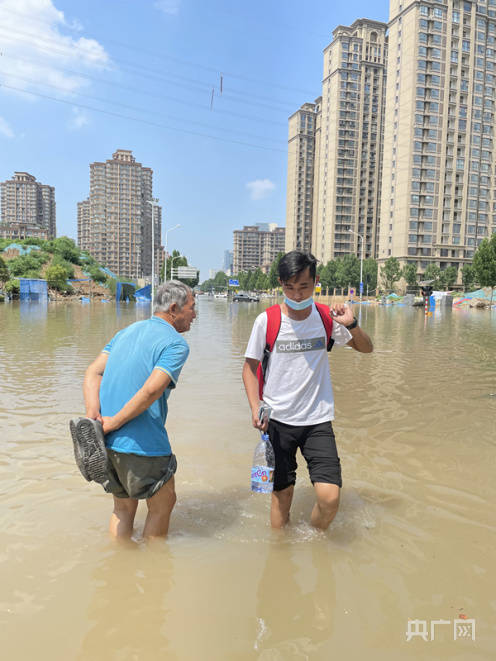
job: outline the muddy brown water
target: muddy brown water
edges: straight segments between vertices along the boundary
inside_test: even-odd
[[[69,418],[82,412],[81,382],[85,368],[118,329],[149,314],[147,307],[98,303],[0,304],[0,486],[1,492],[0,563],[0,645],[3,659],[182,661],[304,660],[490,660],[496,655],[495,514],[496,314],[487,311],[441,310],[426,320],[420,309],[362,306],[361,323],[374,340],[376,352],[362,356],[348,349],[335,349],[330,355],[336,402],[335,429],[343,467],[342,505],[330,530],[320,534],[307,525],[313,498],[305,467],[300,465],[290,528],[280,533],[269,529],[267,498],[249,491],[251,455],[258,436],[251,427],[240,376],[244,350],[254,317],[266,304],[238,304],[199,298],[197,319],[187,336],[192,355],[170,400],[169,429],[179,466],[176,481],[178,497],[168,540],[152,548],[140,543],[127,550],[110,542],[106,532],[112,502],[99,486],[86,483],[75,468],[67,426]],[[135,533],[138,541],[145,517],[140,505]]]

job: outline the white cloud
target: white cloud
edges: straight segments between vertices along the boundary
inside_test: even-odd
[[[156,0],[154,4],[155,7],[164,13],[170,15],[178,15],[181,3],[181,0]]]
[[[78,130],[89,124],[89,118],[86,112],[76,107],[73,107],[73,115],[70,120],[68,124],[69,128],[73,130]]]
[[[275,188],[275,184],[268,179],[260,179],[250,182],[246,183],[246,187],[250,192],[251,199],[258,200],[268,196]]]
[[[64,13],[55,7],[52,0],[0,0],[0,39],[2,47],[2,56],[0,60],[0,81],[18,89],[28,91],[42,91],[35,81],[57,87],[67,94],[80,90],[89,84],[89,79],[60,70],[62,69],[99,70],[110,67],[110,58],[102,45],[94,39],[81,35],[82,27],[78,19],[66,20]],[[76,31],[76,36],[67,33]],[[45,87],[43,93],[49,93]]]
[[[0,118],[0,135],[4,137],[10,138],[14,138],[14,133],[7,121],[1,117]]]

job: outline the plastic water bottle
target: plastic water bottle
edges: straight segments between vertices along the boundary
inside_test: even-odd
[[[254,451],[253,462],[251,472],[251,491],[261,493],[271,493],[273,490],[273,484],[275,464],[274,452],[267,433],[261,433],[261,439]]]

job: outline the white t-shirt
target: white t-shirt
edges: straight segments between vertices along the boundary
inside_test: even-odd
[[[272,418],[283,423],[299,426],[322,423],[334,419],[334,401],[328,360],[326,334],[322,320],[316,307],[313,303],[311,313],[303,322],[291,319],[282,313],[280,330],[270,356],[266,373],[263,394],[264,401],[272,407]],[[267,315],[264,311],[256,318],[244,357],[261,361],[266,343]],[[332,337],[335,346],[345,345],[353,336],[341,323],[333,322]]]

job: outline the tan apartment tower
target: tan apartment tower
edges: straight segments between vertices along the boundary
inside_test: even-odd
[[[364,257],[376,257],[380,203],[380,191],[387,49],[386,24],[363,18],[357,20],[350,26],[338,26],[333,32],[333,40],[324,51],[324,66],[322,96],[317,124],[315,147],[316,158],[314,188],[312,250],[315,256],[324,263],[351,253],[361,256],[361,235],[364,241]]]
[[[241,230],[234,230],[234,237],[233,262],[232,271],[234,275],[244,271],[254,270],[258,268],[265,272],[269,271],[271,265],[278,253],[285,251],[285,228],[279,227],[274,223],[259,223],[253,226],[246,226]]]
[[[312,222],[314,191],[315,138],[317,116],[320,110],[320,98],[313,103],[306,103],[288,119],[288,162],[286,212],[286,241],[285,248],[286,252],[296,249],[307,251],[311,251],[312,235]]]
[[[55,187],[39,183],[34,176],[26,172],[15,172],[12,179],[0,183],[1,212],[0,217],[0,238],[23,239],[30,237],[45,239],[51,239],[56,237],[56,216]]]
[[[472,260],[475,248],[483,238],[496,230],[496,201],[492,179],[495,163],[494,137],[496,74],[496,0],[480,0],[478,4],[469,0],[416,1],[390,0],[389,47],[381,221],[378,259],[380,263],[392,255],[403,263],[415,263],[420,276],[432,262],[443,269],[453,265],[458,269]]]
[[[90,254],[101,264],[117,275],[134,279],[150,276],[152,269],[152,204],[152,185],[153,171],[137,162],[130,151],[121,149],[116,151],[108,161],[90,163],[90,193],[88,199],[78,203],[78,246]],[[161,266],[161,207],[155,207],[153,211],[155,255],[155,272],[158,273]]]

